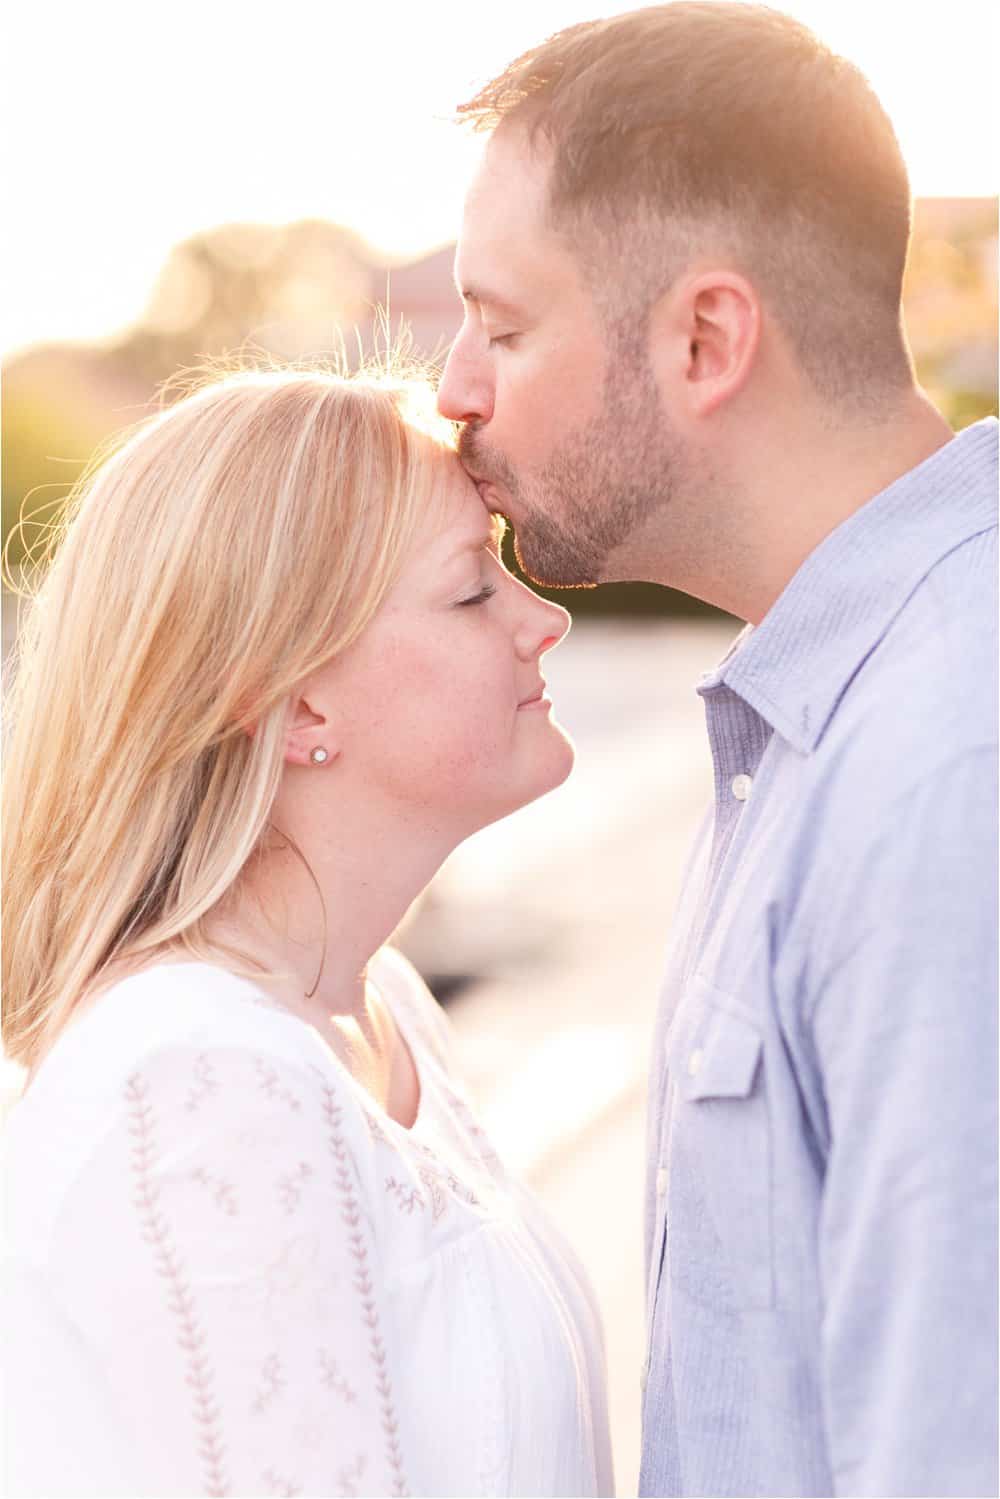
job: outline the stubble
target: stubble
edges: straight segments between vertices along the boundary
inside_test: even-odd
[[[507,491],[516,509],[515,554],[522,571],[537,584],[548,587],[588,587],[629,572],[628,545],[657,512],[669,504],[680,466],[679,447],[664,415],[654,374],[648,359],[646,319],[624,319],[609,334],[601,405],[594,417],[564,438],[535,474],[518,473],[504,455],[491,448],[474,425],[462,430],[458,454],[472,471]]]

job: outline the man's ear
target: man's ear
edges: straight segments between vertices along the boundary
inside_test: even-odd
[[[316,767],[330,764],[340,752],[335,727],[329,714],[324,712],[322,704],[313,696],[296,698],[286,732],[284,760],[286,764]]]
[[[668,381],[669,406],[676,411],[679,402],[694,419],[709,415],[743,388],[753,368],[761,333],[761,306],[755,289],[743,276],[731,271],[708,271],[682,277],[654,307],[652,332],[658,376]]]

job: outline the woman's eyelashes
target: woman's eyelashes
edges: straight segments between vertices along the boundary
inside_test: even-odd
[[[485,584],[477,594],[459,601],[460,606],[470,606],[483,604],[495,595],[496,591],[496,586],[492,584]]]

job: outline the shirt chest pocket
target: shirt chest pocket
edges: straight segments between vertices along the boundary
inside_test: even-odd
[[[756,1023],[729,997],[696,979],[685,993],[667,1040],[667,1061],[671,1096],[666,1144],[666,1254],[671,1282],[697,1301],[737,1308],[770,1308],[774,1301],[771,1154],[763,1037]]]

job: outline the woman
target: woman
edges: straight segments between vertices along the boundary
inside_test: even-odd
[[[31,1075],[9,1125],[11,1491],[23,1494],[603,1494],[611,1491],[599,1325],[579,1268],[490,1148],[449,1068],[447,1024],[411,967],[383,944],[449,851],[466,835],[561,783],[573,750],[550,716],[539,658],[567,632],[567,615],[518,584],[499,562],[497,529],[452,453],[451,430],[427,415],[418,386],[302,373],[236,375],[185,399],[143,429],[90,483],[47,574],[22,652],[6,776],[6,1044]]]

